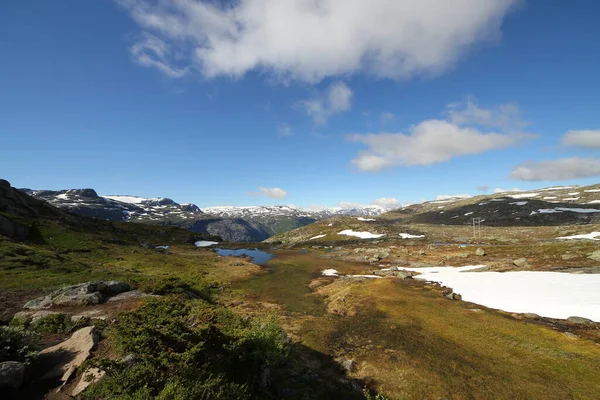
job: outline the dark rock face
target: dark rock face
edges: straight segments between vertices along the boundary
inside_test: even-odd
[[[0,215],[0,235],[2,235],[12,239],[21,241],[26,239],[29,235],[29,227],[26,226],[13,221],[10,219]]]
[[[271,236],[264,227],[250,222],[243,219],[207,219],[196,221],[187,228],[195,232],[207,232],[213,235],[220,236],[224,241],[241,242],[254,242],[264,240]]]
[[[25,369],[24,364],[14,361],[8,361],[0,363],[0,393],[7,393],[10,399],[17,392],[23,381],[24,377]]]

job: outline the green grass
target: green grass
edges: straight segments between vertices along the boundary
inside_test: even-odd
[[[336,354],[348,354],[364,365],[361,373],[374,377],[379,383],[378,387],[393,398],[417,399],[462,398],[503,399],[511,398],[578,399],[594,399],[600,397],[600,382],[597,378],[600,366],[600,350],[596,344],[583,339],[574,339],[548,328],[515,320],[493,311],[484,310],[472,312],[466,303],[446,300],[435,290],[424,289],[419,286],[409,286],[384,279],[353,286],[353,293],[358,312],[354,317],[327,316],[316,322],[305,322],[305,342],[319,350]]]

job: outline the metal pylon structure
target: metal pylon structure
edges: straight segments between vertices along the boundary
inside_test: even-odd
[[[477,217],[472,219],[473,223],[473,237],[476,238],[480,238],[481,236],[481,223],[485,220],[482,218]]]

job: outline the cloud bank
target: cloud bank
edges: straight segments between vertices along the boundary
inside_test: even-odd
[[[372,172],[396,166],[405,166],[428,165],[444,162],[456,157],[479,154],[488,151],[513,146],[524,140],[534,138],[534,135],[519,132],[525,123],[521,118],[516,105],[504,105],[489,109],[481,109],[470,100],[461,106],[454,104],[445,119],[432,119],[423,121],[409,128],[406,133],[374,133],[349,135],[350,140],[364,145],[368,148],[351,161],[359,170]],[[483,128],[501,128],[500,131],[484,131]]]
[[[334,115],[349,110],[351,107],[351,102],[353,94],[352,90],[343,82],[335,82],[330,85],[324,94],[312,99],[301,101],[299,104],[313,120],[318,125],[325,125],[328,119]]]
[[[436,75],[449,68],[474,45],[500,39],[503,18],[519,0],[461,0],[457,1],[437,0],[243,0],[222,3],[210,0],[116,0],[131,16],[142,32],[142,39],[131,48],[132,56],[142,65],[156,68],[173,79],[196,71],[208,78],[221,76],[240,77],[253,70],[270,73],[278,77],[314,83],[328,77],[364,72],[377,77],[399,79],[419,74]],[[157,39],[152,45],[147,42],[148,34]]]
[[[288,192],[280,188],[275,187],[273,188],[259,187],[259,191],[251,193],[251,195],[258,196],[268,197],[274,199],[284,199],[288,194]]]
[[[571,130],[566,133],[562,138],[562,144],[565,146],[582,148],[589,149],[600,149],[600,130]]]
[[[600,176],[600,160],[592,158],[585,158],[573,157],[555,160],[536,162],[530,161],[514,167],[510,175],[512,179],[527,181],[556,181],[590,177]]]

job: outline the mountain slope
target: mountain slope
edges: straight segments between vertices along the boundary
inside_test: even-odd
[[[135,196],[112,195],[100,196],[92,189],[74,189],[57,191],[22,189],[28,194],[38,199],[44,200],[55,206],[80,215],[114,221],[136,222],[179,227],[196,232],[213,234],[222,237],[225,241],[240,242],[262,241],[271,236],[286,232],[332,216],[341,215],[371,216],[380,214],[384,209],[376,206],[370,206],[350,208],[324,208],[316,210],[305,210],[287,206],[236,206],[212,207],[201,209],[193,204],[180,204],[168,198],[146,198]]]

